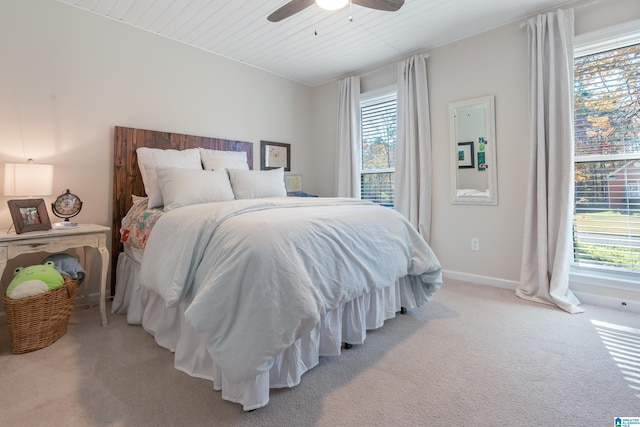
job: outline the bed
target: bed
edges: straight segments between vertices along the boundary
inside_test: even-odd
[[[300,383],[303,374],[318,365],[320,356],[339,356],[345,345],[364,344],[367,330],[379,328],[398,312],[423,306],[441,285],[441,268],[436,256],[411,225],[394,210],[356,199],[287,197],[281,170],[253,171],[253,143],[121,127],[114,128],[113,256],[114,276],[112,313],[126,315],[128,323],[141,325],[159,345],[173,352],[175,368],[195,377],[211,380],[223,399],[240,404],[247,412],[268,405],[270,388],[292,387]]]

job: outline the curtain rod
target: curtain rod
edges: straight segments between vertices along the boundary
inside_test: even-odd
[[[565,4],[544,10],[537,13],[533,15],[531,15],[522,22],[520,22],[519,27],[521,29],[525,27],[530,19],[535,17],[541,14],[560,9],[564,10],[573,9],[579,11],[587,8],[599,3],[606,1],[607,0],[591,0],[589,1],[583,1],[585,2],[579,1]],[[570,6],[576,3],[582,3],[575,6]]]
[[[395,66],[399,63],[404,61],[414,56],[419,55],[423,56],[425,59],[429,58],[429,54],[423,51],[422,53],[418,52],[393,60],[381,65],[358,72],[350,73],[338,78],[337,81],[347,77],[354,77],[352,76],[364,77],[384,70],[390,67]]]

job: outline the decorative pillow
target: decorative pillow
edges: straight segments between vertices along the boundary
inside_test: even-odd
[[[161,191],[163,195],[165,212],[184,206],[203,203],[226,201],[234,200],[234,196],[227,173],[223,171],[213,171],[176,168],[158,167],[157,172],[158,180]]]
[[[199,148],[203,166],[205,170],[223,171],[231,169],[249,170],[246,151],[224,151],[209,149]]]
[[[202,170],[200,153],[197,148],[182,150],[160,149],[145,147],[141,147],[136,150],[138,160],[138,165],[141,173],[146,194],[149,198],[148,208],[154,208],[163,206],[163,198],[157,180],[156,168],[159,166],[166,166],[193,169]]]
[[[236,199],[260,198],[286,196],[287,194],[284,181],[284,168],[261,171],[243,170],[236,170],[232,169],[228,171],[230,177],[232,189]]]
[[[154,225],[163,214],[163,210],[155,208],[148,209],[148,198],[133,196],[134,200],[133,205],[122,220],[121,229],[121,242],[125,243],[139,249],[143,249]]]
[[[148,203],[148,197],[146,196],[141,196],[133,195],[132,193],[132,200],[133,204],[140,203],[138,202],[143,202],[147,201]]]

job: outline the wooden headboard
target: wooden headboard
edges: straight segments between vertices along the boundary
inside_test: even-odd
[[[115,291],[116,266],[119,253],[124,249],[120,239],[120,228],[122,219],[132,205],[132,195],[142,196],[146,194],[137,161],[136,149],[140,147],[150,147],[164,149],[175,149],[180,150],[200,147],[225,151],[246,151],[249,168],[253,170],[253,143],[214,138],[187,135],[156,131],[122,127],[116,126],[114,134],[114,163],[112,237],[112,275],[111,294],[113,295]]]

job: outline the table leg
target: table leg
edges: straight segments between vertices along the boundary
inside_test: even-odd
[[[0,281],[1,281],[4,271],[7,265],[8,259],[8,251],[6,247],[1,247],[0,250]],[[4,291],[4,289],[0,289],[0,291]]]
[[[106,236],[102,235],[100,239],[100,245],[98,249],[100,253],[102,261],[101,264],[100,291],[100,309],[102,320],[103,327],[107,325],[106,304],[106,292],[107,274],[109,263],[109,252],[106,246]]]
[[[93,277],[91,270],[91,264],[93,259],[93,255],[92,248],[90,248],[89,253],[92,257],[88,258],[87,253],[87,247],[82,247],[83,256],[82,265],[84,265],[85,277]],[[84,292],[84,306],[90,307],[89,289],[89,285],[85,279]]]

